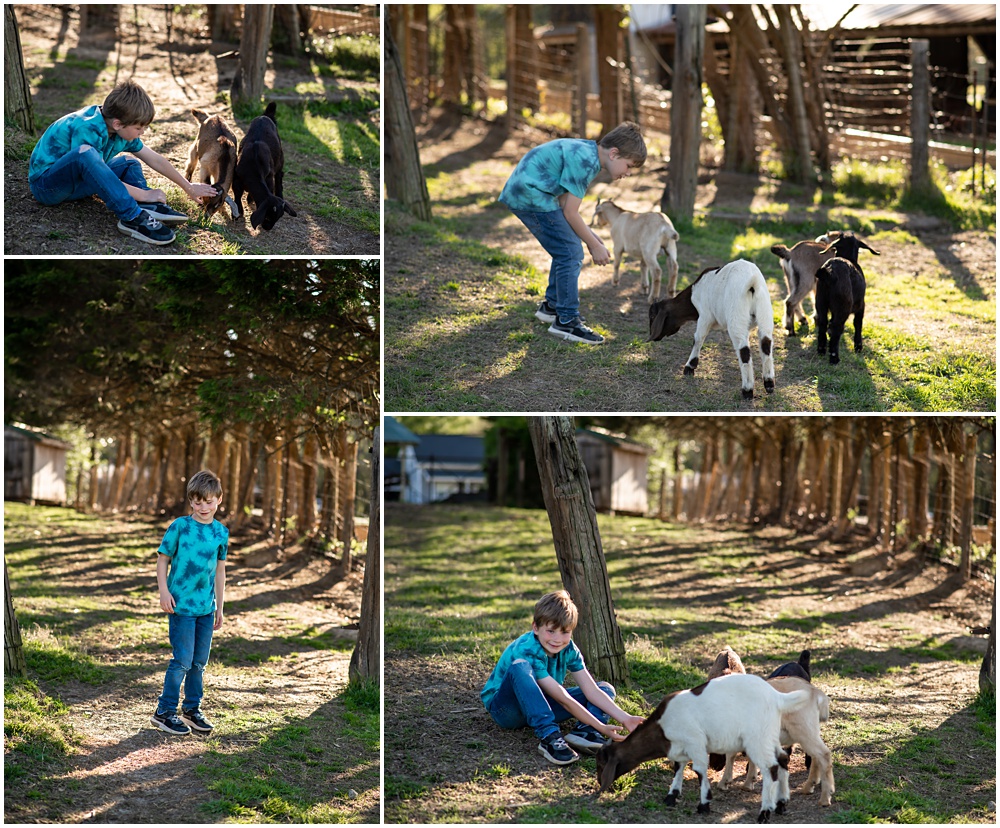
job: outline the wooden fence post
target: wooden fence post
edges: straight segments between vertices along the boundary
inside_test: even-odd
[[[4,562],[5,609],[4,630],[5,645],[4,654],[4,675],[25,675],[27,670],[19,625],[13,607],[6,562]]]
[[[911,164],[910,189],[916,192],[927,191],[931,186],[929,162],[930,112],[930,80],[928,60],[929,41],[924,39],[911,40],[911,57],[912,73],[910,129],[912,141],[911,146]]]

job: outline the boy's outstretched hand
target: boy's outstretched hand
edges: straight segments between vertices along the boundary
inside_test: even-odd
[[[622,731],[621,727],[615,725],[607,724],[600,728],[596,728],[600,733],[616,742],[625,740],[627,734]]]
[[[646,720],[642,717],[638,716],[628,716],[622,723],[628,730],[631,733]]]
[[[588,246],[595,265],[605,265],[610,263],[611,259],[610,254],[606,247],[600,239],[595,237],[596,243],[590,243]]]

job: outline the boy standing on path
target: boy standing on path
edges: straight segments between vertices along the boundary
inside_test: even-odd
[[[163,691],[150,724],[172,735],[184,735],[194,731],[205,734],[214,729],[199,710],[203,695],[203,672],[209,657],[213,632],[222,626],[225,583],[225,561],[228,550],[228,529],[214,518],[222,497],[221,481],[211,471],[201,471],[191,477],[187,485],[187,498],[193,514],[176,519],[168,528],[158,549],[157,572],[160,606],[168,614],[170,643],[174,653],[166,672]],[[176,713],[183,684],[184,698],[180,716]]]
[[[646,147],[638,126],[632,122],[624,122],[597,142],[579,139],[558,139],[533,148],[520,161],[506,183],[499,197],[536,238],[552,259],[545,297],[535,315],[541,321],[551,323],[548,332],[562,339],[594,345],[603,342],[605,338],[585,325],[579,315],[578,280],[584,257],[581,241],[586,243],[595,264],[602,265],[610,263],[609,251],[579,214],[579,208],[589,186],[602,169],[607,171],[613,180],[624,178],[643,165],[646,158]]]
[[[535,606],[532,629],[507,646],[481,692],[481,698],[491,718],[502,728],[512,729],[530,726],[540,740],[538,752],[554,765],[568,765],[580,757],[569,745],[583,752],[596,753],[608,740],[621,741],[625,738],[619,727],[607,723],[611,716],[631,730],[643,722],[644,718],[628,714],[615,704],[615,689],[606,682],[596,682],[585,666],[581,653],[570,638],[578,622],[578,610],[567,591],[562,590],[542,596]],[[561,733],[559,723],[573,717],[578,723],[564,739]],[[568,671],[578,685],[567,689],[563,685]]]
[[[143,144],[141,137],[154,118],[155,106],[140,85],[130,79],[117,84],[101,106],[94,105],[64,116],[48,126],[32,152],[29,167],[29,186],[34,197],[42,204],[52,206],[97,195],[118,218],[117,230],[138,240],[161,246],[174,242],[175,232],[165,225],[183,224],[188,216],[167,206],[164,191],[149,188],[142,172],[140,161],[176,184],[194,201],[212,197],[217,193],[212,185],[189,182],[161,155]],[[125,157],[122,153],[133,154],[135,158]]]

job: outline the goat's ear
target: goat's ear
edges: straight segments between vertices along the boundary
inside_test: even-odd
[[[860,239],[856,239],[861,248],[862,247],[870,251],[875,255],[880,255],[880,253],[872,248]]]
[[[661,300],[651,305],[649,310],[650,318],[650,336],[648,341],[660,341],[665,335],[666,324],[669,317],[669,303],[665,300]]]
[[[825,255],[830,252],[835,250],[835,241],[830,243],[828,247],[820,251],[819,255]]]
[[[287,202],[283,202],[283,206],[284,212],[294,217],[297,217],[297,214],[290,204]]]
[[[612,756],[608,758],[600,772],[599,781],[600,789],[599,787],[598,795],[610,790],[618,776],[617,769],[619,763],[617,757]]]

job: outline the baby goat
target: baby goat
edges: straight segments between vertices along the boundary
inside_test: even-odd
[[[197,164],[201,165],[200,175],[202,183],[214,185],[218,194],[203,204],[205,215],[211,217],[219,210],[224,202],[228,204],[233,219],[240,218],[242,214],[240,206],[229,194],[233,181],[237,160],[237,136],[220,115],[210,115],[198,109],[192,109],[191,113],[200,125],[198,136],[191,146],[185,177],[190,182]]]
[[[808,704],[809,694],[802,691],[786,694],[778,693],[761,678],[749,675],[733,674],[711,680],[693,689],[675,692],[663,699],[652,715],[623,741],[610,743],[597,753],[597,772],[601,792],[607,791],[617,778],[649,760],[666,757],[675,763],[675,775],[665,803],[674,806],[680,794],[685,764],[690,761],[700,781],[699,813],[709,812],[710,786],[707,773],[709,752],[732,753],[742,750],[765,771],[758,822],[768,822],[772,813],[782,813],[787,799],[788,780],[787,775],[788,757],[780,745],[781,716]]]
[[[268,232],[285,213],[296,217],[296,211],[283,198],[283,151],[275,120],[276,104],[272,102],[267,106],[263,115],[252,120],[240,145],[233,185],[234,196],[239,203],[246,190],[248,206],[252,207],[251,224],[254,229],[261,225]]]
[[[830,698],[806,679],[795,676],[778,676],[767,679],[767,683],[780,693],[788,694],[801,691],[809,693],[809,700],[807,704],[793,711],[784,712],[781,717],[781,745],[789,748],[798,743],[812,760],[808,765],[809,775],[799,791],[804,794],[811,794],[818,785],[820,789],[819,804],[824,807],[830,806],[835,787],[832,766],[832,754],[821,738],[820,724],[829,720]],[[757,769],[754,760],[750,757],[741,787],[752,791],[756,779]],[[727,789],[732,779],[734,754],[727,756],[726,768],[720,784],[720,789]]]
[[[618,286],[620,262],[624,254],[641,256],[643,287],[647,288],[647,301],[651,303],[660,297],[662,271],[658,263],[658,255],[662,249],[667,258],[667,297],[674,297],[678,272],[677,245],[679,235],[666,215],[658,212],[637,213],[625,210],[610,200],[603,202],[599,200],[591,224],[610,225],[614,252],[614,262],[613,285]]]
[[[771,252],[781,259],[781,266],[785,277],[787,292],[783,325],[791,337],[796,335],[795,322],[796,316],[800,321],[804,330],[808,330],[808,321],[802,307],[804,299],[814,292],[816,283],[815,274],[824,261],[833,257],[834,253],[824,251],[830,243],[840,237],[840,231],[830,231],[813,241],[800,241],[790,249],[781,243],[770,247]]]
[[[684,375],[693,375],[698,364],[701,349],[708,334],[717,327],[728,333],[740,360],[743,399],[753,399],[754,374],[749,345],[749,330],[755,326],[758,330],[765,390],[771,394],[774,389],[774,365],[772,353],[773,313],[767,286],[763,276],[755,265],[743,259],[703,272],[696,281],[673,298],[659,301],[650,306],[650,342],[675,334],[686,322],[697,321],[694,345],[684,369]]]
[[[829,364],[839,364],[839,346],[848,316],[854,314],[854,352],[862,351],[862,328],[865,309],[866,280],[857,260],[859,249],[864,248],[876,255],[881,255],[850,233],[844,233],[822,252],[835,251],[835,257],[824,262],[816,271],[816,309],[818,354],[826,353],[828,320],[829,316]]]

